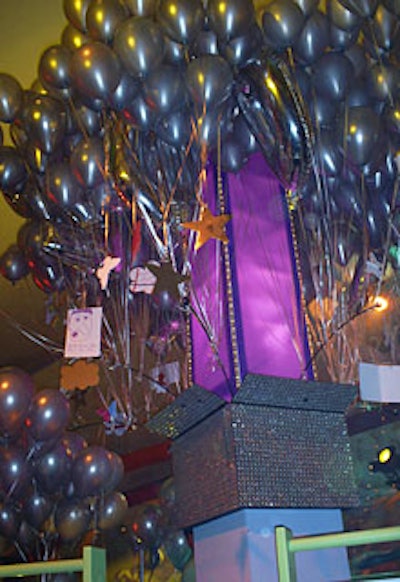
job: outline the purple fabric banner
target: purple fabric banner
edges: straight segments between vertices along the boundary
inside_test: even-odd
[[[299,312],[289,227],[280,186],[260,154],[256,154],[237,175],[229,174],[227,179],[228,211],[233,215],[227,231],[229,235],[237,335],[242,377],[248,372],[276,376],[300,378],[305,365],[305,332]],[[212,334],[211,341],[198,321],[193,320],[193,378],[195,383],[215,392],[228,399],[233,390],[232,348],[227,317],[222,248],[221,242],[210,241],[200,249],[195,259],[192,279],[195,296],[202,308]],[[214,176],[209,172],[206,191],[204,197],[211,210],[216,213],[215,206],[216,192]]]

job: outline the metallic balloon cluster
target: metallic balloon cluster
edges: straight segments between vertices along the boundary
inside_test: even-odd
[[[285,43],[293,66],[294,77],[307,104],[313,128],[313,172],[296,193],[298,200],[294,223],[299,243],[299,261],[302,266],[302,281],[312,339],[312,348],[317,355],[319,371],[336,381],[353,382],[358,380],[358,364],[360,360],[391,364],[399,362],[396,307],[399,291],[398,267],[399,231],[398,168],[397,163],[399,142],[398,109],[399,90],[398,85],[399,65],[397,49],[400,29],[400,11],[396,3],[389,1],[367,1],[331,0],[324,3],[299,1],[296,9],[291,2],[274,2],[269,5],[286,14],[292,35]],[[391,300],[389,315],[380,314],[373,309],[374,297],[385,293]],[[300,7],[305,18],[295,33],[295,23],[299,24]],[[269,14],[266,19],[272,26],[273,19]]]
[[[13,209],[27,219],[18,234],[17,240],[0,259],[0,272],[13,283],[30,274],[35,284],[49,295],[59,297],[54,303],[63,319],[66,308],[103,305],[102,370],[107,386],[101,393],[101,404],[116,401],[129,426],[140,423],[188,384],[185,357],[189,303],[189,283],[177,293],[162,289],[150,294],[144,285],[135,285],[138,273],[149,261],[170,262],[174,271],[185,277],[190,274],[194,240],[179,224],[198,218],[206,167],[213,159],[222,170],[237,172],[259,145],[277,176],[286,186],[294,188],[309,170],[311,162],[311,130],[285,60],[268,49],[251,0],[215,1],[168,1],[88,0],[79,3],[65,0],[64,11],[68,22],[58,44],[44,50],[38,62],[38,78],[27,91],[10,75],[0,73],[0,120],[8,126],[12,144],[0,146],[0,189]],[[101,288],[96,272],[108,256],[121,258],[120,266],[111,272],[106,290]],[[173,382],[167,379],[163,365],[178,362],[180,370]]]
[[[69,431],[70,409],[69,402],[60,391],[45,389],[35,392],[32,378],[19,368],[5,367],[0,370],[0,533],[11,545],[20,560],[27,561],[46,559],[64,554],[72,556],[85,536],[91,532],[95,535],[120,525],[124,519],[128,505],[125,496],[117,490],[123,476],[123,461],[117,454],[100,446],[90,446],[78,433]]]
[[[391,0],[227,0],[86,0],[79,2],[63,0],[67,23],[58,44],[45,49],[39,60],[37,81],[27,91],[10,75],[0,74],[0,120],[8,125],[13,145],[0,147],[0,188],[9,204],[28,221],[17,241],[0,259],[0,271],[13,282],[31,273],[36,284],[48,293],[67,293],[69,306],[81,306],[108,301],[104,338],[106,369],[125,368],[132,376],[122,382],[131,391],[134,376],[142,381],[149,371],[144,354],[147,348],[157,353],[156,365],[170,356],[171,348],[184,349],[188,290],[177,304],[165,293],[151,299],[129,292],[129,270],[150,260],[169,261],[178,273],[190,272],[190,244],[179,223],[196,219],[201,202],[205,167],[213,160],[223,172],[237,172],[256,151],[260,151],[287,192],[302,265],[302,283],[315,345],[332,345],[343,325],[367,305],[370,297],[382,287],[388,262],[396,269],[400,259],[397,222],[398,68],[399,8]],[[112,274],[108,297],[101,293],[94,273],[108,254],[122,257],[122,266]],[[353,380],[355,361],[352,355],[336,374],[335,349],[328,366],[331,377]],[[347,351],[355,354],[354,343]]]

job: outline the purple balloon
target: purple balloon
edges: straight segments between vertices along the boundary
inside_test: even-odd
[[[2,434],[6,436],[14,434],[21,429],[26,417],[34,391],[34,382],[30,375],[18,368],[14,367],[5,367],[0,369],[0,430]]]
[[[46,441],[58,437],[64,430],[69,422],[70,414],[70,408],[69,403],[65,396],[59,391],[55,389],[43,389],[36,394],[33,399],[27,416],[26,423],[29,432],[36,441]]]

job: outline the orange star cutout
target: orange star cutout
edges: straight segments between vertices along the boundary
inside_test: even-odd
[[[218,216],[214,216],[207,206],[203,206],[200,211],[199,221],[188,222],[182,223],[182,227],[197,231],[197,236],[195,244],[195,250],[200,249],[209,239],[217,239],[227,244],[229,241],[225,231],[225,226],[232,217],[228,214],[223,214]]]

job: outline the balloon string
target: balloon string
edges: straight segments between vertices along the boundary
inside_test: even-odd
[[[50,353],[54,352],[57,353],[63,353],[63,347],[58,344],[52,340],[32,330],[26,326],[22,324],[17,322],[8,314],[4,310],[0,309],[0,316],[7,320],[9,324],[13,327],[28,339],[35,343]]]

